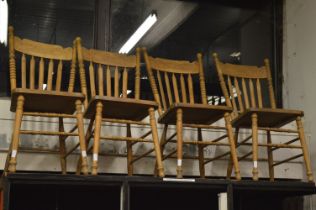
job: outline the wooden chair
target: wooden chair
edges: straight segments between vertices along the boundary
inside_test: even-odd
[[[311,166],[302,123],[303,111],[283,109],[276,108],[270,68],[268,59],[264,59],[264,66],[260,67],[252,66],[238,65],[223,63],[219,60],[217,53],[213,55],[220,83],[227,105],[233,108],[233,119],[232,123],[235,128],[236,142],[236,146],[245,145],[252,146],[252,151],[238,158],[242,160],[252,155],[253,165],[253,180],[258,180],[258,146],[267,148],[270,181],[274,180],[274,167],[300,157],[304,157],[307,173],[308,181],[313,181]],[[301,149],[303,153],[278,162],[273,161],[273,152],[280,148],[297,149]],[[272,143],[271,132],[278,132],[293,133],[298,135],[298,137],[281,144]],[[252,129],[252,134],[237,144],[239,130],[240,128]],[[267,136],[267,143],[258,143],[258,130],[266,131]],[[281,128],[281,127],[295,120],[297,125],[297,130]],[[263,100],[264,90],[267,90],[269,100]],[[232,167],[229,166],[227,172],[230,177]],[[300,140],[300,145],[294,145],[292,144]],[[252,144],[246,143],[252,138]]]
[[[157,128],[154,111],[158,106],[155,101],[142,100],[140,97],[140,53],[138,48],[136,51],[136,56],[131,56],[91,49],[89,50],[82,47],[80,38],[77,38],[78,57],[80,72],[83,79],[85,76],[84,61],[89,62],[89,76],[90,90],[88,95],[87,92],[86,79],[81,80],[82,90],[87,96],[87,100],[85,103],[86,110],[84,114],[85,118],[90,119],[90,123],[86,135],[87,143],[92,136],[94,138],[93,151],[92,175],[98,174],[98,160],[100,140],[126,141],[127,153],[127,167],[128,175],[133,175],[133,164],[142,158],[147,156],[153,152],[155,152],[160,177],[164,177],[164,171],[161,159]],[[101,122],[108,122],[113,123],[126,124],[127,131],[126,136],[101,136]],[[153,148],[143,154],[138,156],[134,156],[132,146],[139,142],[148,143],[153,143]],[[131,128],[131,124],[146,126],[150,125],[150,131],[139,137],[132,137]],[[131,88],[128,84],[129,80],[129,72],[134,73],[135,77],[131,77],[134,81],[135,86]],[[149,123],[143,121],[149,114]],[[128,94],[128,88],[133,89],[131,94]],[[145,138],[151,134],[152,140]],[[112,72],[114,76],[114,83],[112,80]]]
[[[42,43],[24,39],[14,36],[13,27],[9,27],[9,61],[10,73],[11,95],[11,111],[16,112],[12,140],[4,170],[6,172],[16,172],[17,156],[20,138],[20,134],[58,136],[60,145],[60,156],[62,173],[66,174],[66,160],[67,154],[65,142],[68,136],[78,136],[79,138],[82,162],[82,172],[87,175],[87,161],[86,148],[84,138],[84,133],[82,107],[82,103],[84,100],[84,94],[74,92],[74,87],[76,68],[76,56],[75,49],[69,48],[62,48],[61,46]],[[59,118],[59,131],[30,130],[21,130],[22,120],[23,116],[29,116]],[[69,118],[76,119],[76,126],[67,133],[64,129],[63,118]],[[21,72],[17,72],[16,65],[16,57],[21,56]],[[72,64],[69,70],[63,68],[64,63]],[[48,64],[48,69],[45,70],[45,60]],[[45,89],[43,84],[48,84]],[[29,68],[26,66],[29,62]],[[55,67],[57,63],[57,72]],[[43,78],[46,74],[47,78]]]
[[[183,154],[182,152],[183,144],[196,145],[198,148],[198,157],[193,157],[199,160],[200,177],[205,177],[205,164],[231,154],[233,160],[237,181],[241,178],[235,149],[230,116],[231,108],[227,106],[217,106],[207,104],[207,100],[205,88],[204,74],[201,54],[197,54],[197,62],[180,61],[150,57],[144,48],[144,56],[151,86],[155,99],[158,104],[158,111],[160,116],[158,122],[165,125],[164,127],[160,143],[163,152],[165,145],[169,142],[178,144],[176,149],[169,154],[164,155],[162,159],[171,158],[176,152],[177,164],[177,178],[182,178],[182,164]],[[211,145],[222,146],[230,146],[230,151],[207,160],[204,157],[204,148]],[[212,140],[203,141],[202,134],[202,129],[222,129],[226,131],[226,134]],[[193,140],[184,140],[183,133],[183,127],[189,127],[197,130],[197,141]],[[194,94],[193,78],[198,79],[201,93],[200,97]],[[176,132],[167,138],[168,125],[176,125]],[[214,126],[210,125],[224,117],[226,127]],[[227,137],[228,142],[220,142]],[[172,138],[177,137],[175,142]]]

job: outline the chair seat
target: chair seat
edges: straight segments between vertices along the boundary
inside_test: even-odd
[[[176,103],[175,103],[169,107],[167,111],[164,112],[158,120],[159,123],[168,124],[176,124],[176,121],[177,109],[180,108],[183,110],[183,123],[190,124],[203,124],[208,125],[213,123],[217,121],[223,117],[224,113],[233,111],[230,107],[224,106],[219,106],[199,104]]]
[[[245,111],[238,116],[237,118],[232,121],[233,126],[237,127],[250,128],[252,124],[251,119],[251,114],[256,113],[258,117],[258,126],[261,127],[273,127],[277,128],[287,124],[294,120],[299,116],[303,116],[305,112],[298,110],[279,109],[265,108],[250,108]]]
[[[73,114],[76,108],[75,103],[78,100],[83,101],[85,97],[80,93],[73,93],[56,91],[38,90],[34,90],[19,88],[12,90],[11,97],[11,105],[10,109],[12,112],[16,112],[17,99],[19,95],[23,95],[25,99],[24,104],[24,111],[27,112],[58,113],[69,114]]]
[[[90,101],[87,109],[83,117],[91,119],[95,115],[97,102],[101,102],[103,104],[103,108],[102,117],[105,118],[121,119],[139,121],[145,118],[148,114],[148,108],[152,107],[157,110],[158,105],[155,101],[142,100],[138,100],[130,98],[122,98],[103,96],[94,96]]]

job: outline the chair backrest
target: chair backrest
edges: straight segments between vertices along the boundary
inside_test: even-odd
[[[197,103],[195,97],[194,92],[193,77],[197,77],[197,80],[199,80],[201,97],[198,103],[207,104],[204,73],[203,69],[202,58],[201,53],[197,54],[197,61],[192,62],[186,61],[182,61],[159,58],[154,58],[148,55],[146,49],[143,49],[145,61],[147,69],[148,75],[155,100],[159,104],[158,111],[160,115],[165,111],[174,103],[186,103],[193,104]]]
[[[76,68],[76,54],[74,48],[64,48],[58,45],[47,44],[26,39],[21,39],[14,35],[14,30],[11,25],[9,28],[9,57],[10,79],[11,91],[17,88],[30,89],[30,90],[57,91],[64,91],[73,92],[74,88]],[[65,62],[70,63],[70,72],[64,72],[63,65]],[[16,63],[21,63],[20,72],[17,72]],[[20,62],[15,59],[22,57]],[[68,86],[64,88],[64,86],[68,81]]]
[[[226,101],[227,105],[233,108],[233,116],[237,116],[241,112],[249,108],[264,108],[263,97],[263,90],[268,90],[269,98],[269,102],[267,106],[271,108],[276,108],[276,106],[273,88],[273,84],[269,64],[269,60],[267,59],[264,60],[264,66],[260,67],[254,66],[239,65],[235,64],[223,63],[219,60],[218,55],[214,52],[213,56],[221,87],[223,93]]]
[[[136,55],[124,55],[116,53],[91,49],[87,49],[81,46],[81,38],[77,38],[76,40],[78,52],[78,58],[80,73],[82,78],[81,83],[82,92],[87,95],[85,104],[87,107],[87,101],[91,98],[95,96],[104,96],[122,98],[129,98],[128,89],[128,77],[128,73],[131,69],[135,71],[134,84],[135,84],[133,92],[134,99],[140,99],[140,50],[136,48]],[[90,88],[90,92],[91,93],[87,94],[86,75],[89,77]],[[85,74],[85,69],[84,62],[89,62],[89,74]],[[114,73],[114,87],[112,84],[112,76]]]

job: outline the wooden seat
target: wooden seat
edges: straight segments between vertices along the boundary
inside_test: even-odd
[[[303,156],[305,164],[308,181],[313,181],[313,177],[308,150],[306,143],[302,121],[303,111],[295,110],[291,110],[276,108],[272,79],[269,64],[269,60],[265,58],[264,66],[260,67],[224,63],[220,61],[216,53],[213,55],[222,91],[225,97],[226,104],[234,109],[232,115],[233,119],[232,123],[235,128],[236,143],[237,147],[242,146],[251,146],[252,151],[240,157],[239,162],[252,155],[253,166],[252,170],[253,176],[253,180],[259,180],[258,167],[258,146],[267,147],[267,156],[269,168],[270,181],[274,181],[274,167]],[[274,161],[273,157],[273,153],[278,152],[280,148],[302,150],[301,154],[279,161]],[[281,133],[290,133],[297,134],[297,137],[289,141],[281,143],[272,143],[271,131]],[[238,140],[238,133],[241,128],[251,129],[251,135],[242,140]],[[264,143],[258,142],[258,129],[266,132],[268,142]],[[297,129],[286,129],[281,127],[293,121],[296,121]],[[232,172],[232,164],[228,165],[227,176],[230,177]],[[300,145],[292,144],[299,141]],[[252,143],[247,142],[252,138]]]
[[[75,101],[79,100],[83,102],[85,97],[82,93],[72,93],[56,91],[37,90],[33,90],[18,88],[11,91],[11,97],[12,97],[10,110],[13,112],[16,110],[18,96],[22,94],[25,100],[24,107],[24,112],[44,112],[69,114],[73,114],[76,110]]]
[[[152,101],[142,100],[140,96],[140,52],[138,48],[135,55],[125,55],[92,49],[86,49],[82,47],[80,38],[77,38],[76,43],[77,43],[78,55],[80,74],[85,78],[81,80],[82,91],[86,96],[84,117],[91,120],[90,121],[86,134],[87,145],[92,137],[94,139],[92,151],[93,155],[92,174],[95,175],[98,173],[98,158],[99,154],[100,140],[122,141],[126,141],[127,159],[127,169],[128,175],[133,175],[133,165],[140,159],[148,156],[154,152],[160,178],[164,176],[164,171],[161,158],[156,121],[154,111],[158,107],[156,102]],[[108,132],[106,136],[102,134],[101,126],[102,122],[104,126],[114,126],[106,124],[107,122],[122,124],[126,125],[126,135],[122,136],[111,136]],[[149,143],[154,146],[143,154],[136,156],[133,151],[133,146],[137,143]],[[142,130],[150,130],[139,137],[132,136],[131,124],[144,126]],[[84,66],[84,62],[88,63],[89,68],[86,72]],[[134,79],[134,88],[127,84]],[[149,115],[149,123],[142,120]],[[87,91],[86,78],[89,82],[89,91]],[[132,78],[129,73],[135,73]],[[151,135],[152,139],[146,137]],[[131,90],[132,94],[128,94]]]
[[[251,118],[252,114],[256,113],[257,114],[258,122],[258,126],[261,127],[272,127],[279,128],[293,121],[298,117],[302,117],[304,115],[303,111],[297,110],[276,109],[266,108],[249,108],[235,118],[232,123],[234,127],[247,128],[251,128],[252,124],[251,122]]]
[[[199,165],[200,176],[205,178],[205,164],[231,154],[233,158],[233,164],[235,168],[236,178],[239,181],[240,175],[237,157],[235,148],[230,115],[232,109],[227,106],[218,106],[208,105],[205,88],[204,73],[201,54],[197,54],[197,61],[192,62],[186,61],[181,61],[159,58],[154,58],[148,55],[144,48],[144,57],[151,86],[155,100],[158,104],[158,108],[159,118],[158,122],[164,125],[164,127],[160,141],[161,151],[164,151],[164,148],[167,143],[176,143],[176,149],[168,154],[163,154],[163,159],[174,157],[177,159],[177,169],[176,167],[177,178],[183,178],[182,167],[182,160],[186,158],[194,159],[198,159]],[[204,157],[204,152],[207,146],[229,146],[229,151],[207,160]],[[222,129],[225,134],[212,140],[203,140],[202,129]],[[184,144],[198,147],[198,156],[183,156],[182,150]],[[195,140],[186,140],[187,137],[183,137],[183,127],[195,128],[197,132],[197,139]],[[168,126],[176,124],[176,132],[167,137]],[[223,118],[225,121],[225,127],[215,126],[211,124]],[[193,81],[196,79],[200,83],[198,84],[200,95],[195,94]]]
[[[5,174],[16,171],[17,157],[18,150],[21,134],[58,136],[59,144],[60,157],[62,173],[66,174],[67,170],[66,165],[66,158],[72,152],[67,150],[65,142],[68,136],[78,136],[80,149],[81,167],[84,174],[88,173],[86,149],[84,138],[82,104],[85,98],[83,94],[74,92],[74,87],[76,68],[76,52],[75,48],[66,48],[56,45],[47,44],[25,39],[21,39],[13,35],[13,27],[9,27],[9,53],[11,96],[11,111],[16,112],[11,145],[8,154],[4,170]],[[44,130],[21,130],[22,120],[23,116],[31,116],[57,118],[59,125],[58,131]],[[65,131],[63,118],[70,118],[75,119],[76,125],[69,131]],[[64,63],[69,64],[70,69],[63,68]],[[17,57],[21,58],[20,62],[16,62]],[[21,65],[17,69],[17,63]],[[26,126],[32,128],[35,126]]]
[[[84,117],[90,119],[95,113],[95,109],[97,102],[101,102],[103,106],[107,108],[102,111],[102,118],[112,118],[129,120],[140,121],[144,119],[144,118],[148,116],[148,109],[152,107],[156,109],[158,107],[157,103],[153,101],[143,100],[136,100],[129,98],[120,98],[104,96],[95,96],[91,98],[87,109],[84,114]]]
[[[178,103],[174,103],[159,117],[158,122],[164,124],[176,124],[176,118],[177,108],[181,108],[183,112],[183,123],[192,124],[202,124],[209,125],[217,121],[222,118],[225,113],[233,110],[229,107],[225,106],[217,106],[200,104],[196,104]]]

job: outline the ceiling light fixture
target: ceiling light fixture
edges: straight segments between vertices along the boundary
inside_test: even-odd
[[[6,0],[0,0],[0,43],[5,43],[3,44],[7,45],[7,41],[8,25],[8,5]]]
[[[134,33],[128,40],[121,48],[119,51],[119,53],[123,54],[127,54],[138,42],[145,34],[154,24],[157,20],[157,16],[154,12],[147,17],[147,18],[139,27]]]

